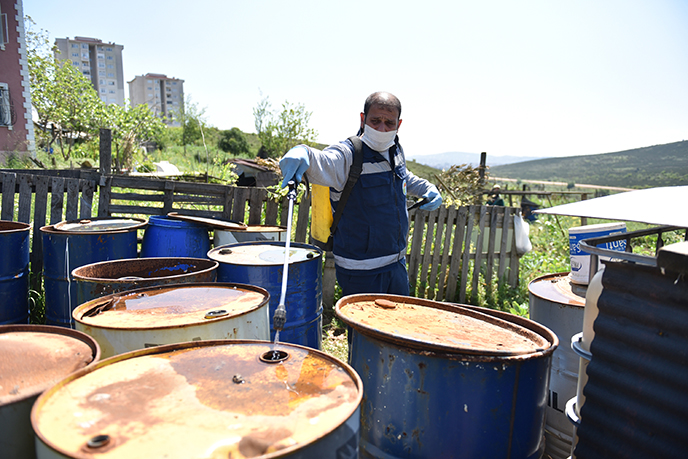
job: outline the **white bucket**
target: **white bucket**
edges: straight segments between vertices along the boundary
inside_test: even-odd
[[[591,225],[569,228],[570,258],[571,269],[570,272],[571,281],[575,283],[587,285],[589,280],[590,262],[590,254],[581,250],[580,241],[587,239],[626,233],[626,224],[623,222],[614,223]],[[619,251],[623,252],[626,248],[626,241],[622,240],[597,245],[597,247],[609,250]],[[607,257],[599,257],[599,261],[610,259]]]

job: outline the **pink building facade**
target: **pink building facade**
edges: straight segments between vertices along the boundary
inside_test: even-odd
[[[0,0],[0,167],[4,167],[9,156],[35,155],[34,132],[32,118],[29,75],[25,37],[22,0]]]

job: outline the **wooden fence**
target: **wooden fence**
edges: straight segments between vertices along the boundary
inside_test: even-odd
[[[92,171],[46,171],[0,170],[0,186],[2,197],[1,219],[32,223],[33,236],[40,235],[40,227],[61,221],[101,216],[127,216],[162,215],[172,212],[243,222],[252,225],[287,225],[288,199],[272,196],[266,188],[250,188],[201,183],[184,182],[155,178],[100,174]],[[412,295],[438,300],[463,303],[482,288],[489,290],[504,283],[514,286],[518,284],[518,260],[513,237],[514,216],[520,212],[519,208],[472,206],[443,208],[430,212],[419,210],[410,211],[411,229],[407,261]],[[294,206],[292,241],[309,242],[310,197],[305,195]],[[335,275],[332,254],[325,255],[323,279],[323,302],[326,307],[332,308],[335,291]],[[33,237],[31,254],[32,288],[39,291],[43,262],[42,237]]]

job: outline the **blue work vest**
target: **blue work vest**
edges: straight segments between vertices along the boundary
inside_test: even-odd
[[[371,149],[364,142],[362,172],[351,192],[334,235],[333,253],[337,267],[351,273],[365,271],[370,274],[383,271],[405,256],[409,223],[406,205],[406,188],[407,172],[403,151],[398,145],[392,146],[389,151],[392,165],[379,153]],[[331,200],[332,207],[335,211],[338,201]]]

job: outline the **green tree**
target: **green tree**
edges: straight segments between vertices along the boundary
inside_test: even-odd
[[[295,145],[301,144],[314,145],[317,137],[317,132],[308,126],[312,112],[308,112],[303,104],[292,104],[286,101],[282,104],[282,109],[279,113],[272,111],[269,98],[265,96],[254,109],[255,129],[262,144],[260,156],[271,157],[278,157],[282,155]]]
[[[28,15],[25,19],[28,63],[33,105],[38,114],[38,126],[49,147],[56,141],[64,159],[68,160],[71,155],[71,150],[76,140],[86,140],[96,135],[100,116],[104,105],[88,79],[68,60],[60,60],[55,57],[55,48],[50,46],[48,33],[42,29],[34,31],[35,23]]]
[[[187,150],[186,147],[195,143],[199,140],[203,140],[203,130],[206,126],[206,122],[204,118],[205,108],[199,109],[198,105],[192,101],[191,95],[187,95],[179,110],[173,113],[173,119],[180,124],[182,129],[181,138],[181,143],[184,147],[185,155]]]
[[[247,154],[249,151],[249,145],[242,131],[235,127],[233,129],[221,131],[218,146],[222,151],[231,153],[233,155]]]
[[[143,104],[132,107],[128,104],[125,108],[115,104],[105,106],[101,120],[101,127],[112,129],[113,151],[116,155],[118,167],[133,170],[133,162],[135,154],[142,142],[153,141],[162,137],[166,128],[162,120],[154,115],[148,106]]]

